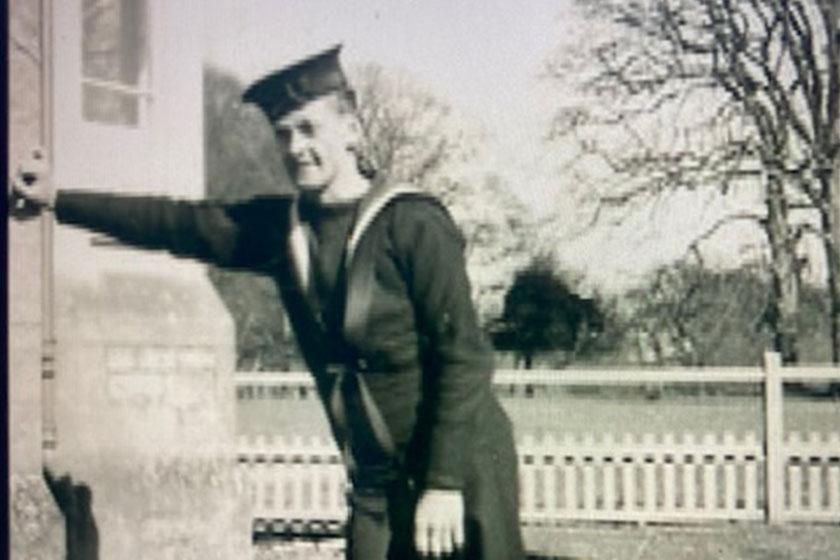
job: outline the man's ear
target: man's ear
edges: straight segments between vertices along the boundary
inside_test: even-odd
[[[363,139],[362,136],[362,128],[359,119],[354,115],[348,114],[347,123],[348,137],[351,145],[359,145]]]
[[[348,114],[347,123],[347,147],[350,149],[355,150],[364,144],[364,137],[362,133],[362,125],[356,117]]]

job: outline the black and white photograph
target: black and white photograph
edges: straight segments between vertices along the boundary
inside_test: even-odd
[[[840,0],[11,0],[7,5],[7,352],[9,557],[15,560],[823,560],[840,557]]]

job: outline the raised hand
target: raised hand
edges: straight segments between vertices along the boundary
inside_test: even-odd
[[[35,150],[30,158],[18,165],[14,175],[10,178],[8,187],[9,195],[9,208],[12,215],[18,218],[28,218],[39,214],[42,210],[52,208],[55,200],[55,194],[52,188],[48,165],[41,151]]]

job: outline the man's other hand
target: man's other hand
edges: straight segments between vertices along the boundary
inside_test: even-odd
[[[14,176],[9,179],[9,207],[13,215],[20,217],[25,217],[40,213],[43,209],[49,209],[54,206],[55,196],[53,189],[51,188],[48,164],[43,156],[39,151],[35,151],[31,157],[19,165]]]
[[[456,490],[449,490],[429,489],[422,494],[419,500],[415,516],[415,546],[420,554],[426,556],[443,556],[451,554],[464,547],[464,504],[461,492]]]

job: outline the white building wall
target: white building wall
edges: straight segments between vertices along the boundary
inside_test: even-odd
[[[230,316],[205,276],[205,265],[155,252],[92,243],[101,237],[74,227],[58,225],[54,230],[53,280],[56,357],[54,390],[43,396],[41,404],[56,429],[56,448],[46,456],[49,467],[77,490],[87,486],[92,497],[87,536],[95,535],[99,558],[246,558],[250,552],[250,515],[242,509],[232,477],[234,333]],[[150,0],[150,67],[147,102],[139,127],[86,122],[82,114],[82,0],[43,0],[52,10],[51,84],[53,185],[62,190],[80,189],[198,199],[204,193],[202,62],[201,2],[197,0]],[[16,247],[38,246],[39,227],[16,226]],[[19,282],[16,289],[24,295],[39,287]],[[32,332],[36,338],[44,317],[35,317]],[[19,440],[41,436],[27,431]],[[30,384],[40,384],[40,379],[31,376]]]
[[[173,2],[150,0],[150,97],[141,102],[146,107],[141,125],[136,128],[85,121],[82,117],[81,0],[55,3],[54,82],[54,166],[53,177],[58,188],[70,190],[92,190],[133,194],[163,194],[174,197],[196,199],[204,195],[202,48],[200,2],[196,0]],[[63,227],[56,236],[56,267],[59,275],[95,283],[103,273],[129,271],[154,273],[164,268],[171,274],[190,276],[195,273],[195,264],[169,258],[157,253],[140,253],[113,248],[105,250],[91,248],[91,234]]]

